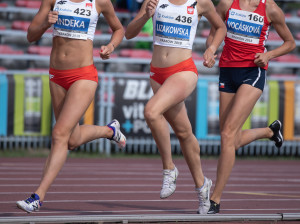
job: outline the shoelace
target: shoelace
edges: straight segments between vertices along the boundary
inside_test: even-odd
[[[204,186],[202,188],[203,190],[202,191],[198,191],[199,205],[200,207],[204,206],[204,202],[207,198],[206,194],[209,193],[206,191],[208,190],[204,188],[206,184],[206,180],[205,179]]]
[[[30,197],[26,199],[25,202],[29,204],[30,203],[35,202],[33,201],[37,200],[32,197]]]
[[[199,207],[202,207],[204,204],[204,194],[201,193],[203,192],[198,192],[199,203]]]
[[[173,179],[174,179],[171,175],[171,171],[164,171],[163,186],[164,187],[169,187],[171,182],[173,183]]]

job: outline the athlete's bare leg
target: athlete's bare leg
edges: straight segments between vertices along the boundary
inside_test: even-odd
[[[113,135],[113,131],[109,128],[105,126],[89,125],[79,125],[79,123],[77,123],[70,137],[68,144],[68,149],[72,150],[73,149],[85,143],[102,137],[105,138],[109,138]],[[52,98],[52,104],[54,109],[54,113],[57,120],[58,119],[61,109],[63,105],[65,96],[66,94],[66,90],[60,86],[54,83],[50,82],[51,87],[54,91],[53,90],[51,94]]]
[[[50,88],[54,110],[56,117],[56,123],[52,132],[52,140],[51,151],[47,159],[47,160],[41,182],[35,193],[39,195],[41,201],[43,201],[46,193],[62,167],[66,159],[68,151],[68,143],[74,129],[78,128],[78,122],[92,101],[97,87],[97,83],[89,80],[79,80],[71,86],[67,93],[64,93],[63,88],[50,81]],[[111,137],[112,132],[108,127],[104,127],[108,134],[110,132],[110,136],[104,134],[105,132],[100,132],[104,135],[100,137]],[[88,136],[86,133],[82,136]],[[86,140],[91,138],[87,137]],[[65,97],[58,98],[62,96]]]
[[[200,149],[199,144],[192,132],[192,129],[185,108],[184,99],[190,95],[195,88],[197,83],[197,76],[192,72],[186,72],[188,71],[175,74],[170,77],[161,85],[152,80],[151,81],[151,85],[155,95],[150,99],[145,108],[145,117],[150,128],[159,150],[162,156],[163,168],[166,169],[171,169],[175,167],[172,161],[169,128],[165,125],[161,125],[163,121],[165,124],[165,117],[171,125],[180,142],[181,147],[186,160],[190,169],[196,185],[196,187],[201,187],[204,181],[204,177],[202,172],[200,160]]]
[[[192,127],[187,114],[185,103],[181,102],[173,107],[167,111],[164,115],[172,127],[176,135],[179,140],[182,152],[187,163],[195,183],[196,189],[202,186],[204,182],[204,176],[202,170],[201,162],[200,157],[200,147],[198,142],[195,136],[192,131]]]
[[[163,168],[163,169],[167,169],[171,170],[174,169],[174,163],[173,163],[171,150],[168,150],[171,148],[170,137],[170,133],[169,126],[164,116],[163,117],[163,112],[158,111],[155,115],[152,114],[152,110],[151,105],[155,103],[155,99],[153,99],[157,93],[157,92],[161,86],[160,84],[151,79],[150,78],[150,82],[154,95],[148,102],[145,107],[144,112],[145,118],[151,130],[153,138],[154,138],[159,150],[162,162]],[[155,120],[149,120],[154,118],[151,117],[156,115]]]
[[[263,128],[259,128],[242,130],[242,129],[238,130],[238,132],[235,139],[235,148],[236,150],[243,146],[248,144],[256,140],[266,138],[270,138],[272,137],[274,133],[272,131],[269,127],[265,127]],[[229,111],[232,107],[235,98],[235,94],[233,93],[220,92],[220,130],[223,130],[224,122],[226,121],[226,117],[228,116]]]
[[[220,119],[221,141],[221,154],[218,163],[216,184],[211,199],[219,204],[223,190],[227,182],[235,162],[235,151],[240,147],[258,139],[271,137],[273,133],[269,128],[262,128],[246,130],[242,131],[242,126],[250,114],[255,104],[261,95],[262,91],[249,85],[243,84],[238,90],[236,94],[220,92]]]

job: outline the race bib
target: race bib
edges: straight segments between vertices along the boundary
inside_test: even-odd
[[[159,12],[157,14],[155,28],[155,41],[172,45],[184,47],[185,46],[189,46],[190,37],[192,21],[192,16],[182,16],[177,14],[179,13],[165,13],[163,14]]]
[[[86,40],[88,35],[88,31],[90,23],[91,14],[91,10],[89,5],[86,5],[85,8],[79,7],[72,7],[68,8],[64,5],[57,7],[53,10],[59,12],[58,19],[54,26],[53,32],[56,35],[67,38],[82,39]]]
[[[239,10],[235,9],[231,9],[229,12],[229,16],[227,22],[227,37],[234,40],[246,43],[257,44],[259,44],[259,41],[264,23],[264,16],[262,16],[256,13]]]

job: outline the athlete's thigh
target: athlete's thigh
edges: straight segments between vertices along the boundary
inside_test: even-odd
[[[231,109],[229,110],[225,121],[223,125],[228,125],[235,130],[241,129],[244,123],[250,114],[257,101],[263,92],[259,89],[247,84],[242,84],[239,88],[236,94],[235,94]]]
[[[96,88],[97,88],[97,83],[93,81],[87,80],[79,80],[74,83],[69,89],[67,93],[56,124],[60,127],[65,128],[63,129],[72,131],[78,123],[80,119],[83,115],[92,101],[94,97]]]
[[[232,107],[234,100],[235,93],[229,93],[220,91],[219,104],[219,120],[220,130],[222,130],[224,125],[224,121],[225,121],[228,115],[230,110]]]
[[[161,113],[165,112],[175,105],[185,100],[192,92],[195,88],[197,83],[197,77],[194,72],[187,71],[177,73],[169,77],[161,86],[154,82],[156,81],[151,80],[151,84],[154,94],[147,104],[147,106],[152,108],[153,110]]]
[[[67,91],[62,87],[55,83],[50,81],[49,86],[50,84],[50,89],[52,105],[56,121],[58,119],[59,115],[60,112],[64,102]]]

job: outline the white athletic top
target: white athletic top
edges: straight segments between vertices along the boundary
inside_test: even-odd
[[[96,27],[99,15],[96,9],[96,5],[95,0],[83,0],[82,2],[76,3],[69,0],[56,0],[53,11],[58,11],[58,19],[54,26],[53,32],[53,36],[58,36],[68,38],[77,39],[81,39],[85,40],[89,39],[93,40]]]
[[[180,5],[175,5],[171,3],[167,0],[160,0],[153,16],[153,44],[162,46],[182,48],[192,49],[192,47],[195,37],[198,23],[197,2],[194,0],[187,0],[186,4]]]

